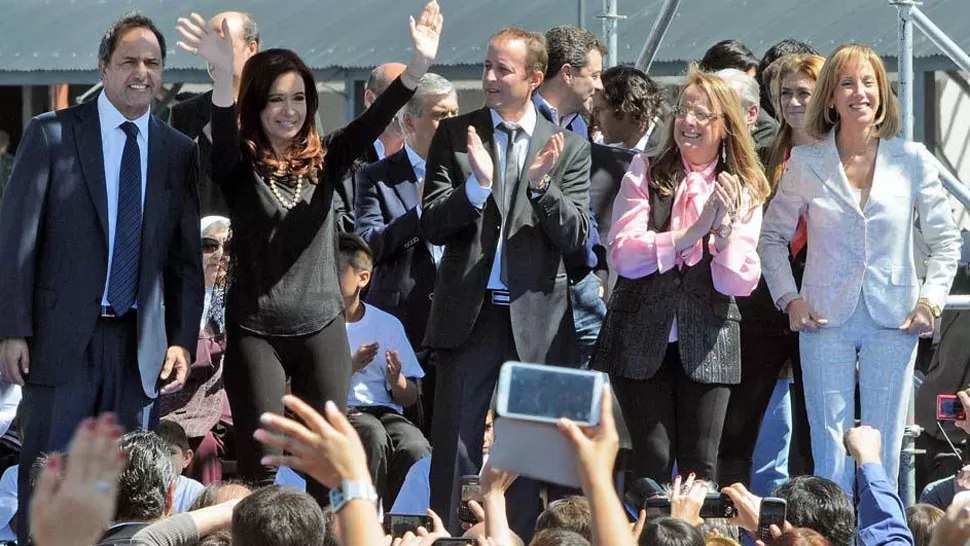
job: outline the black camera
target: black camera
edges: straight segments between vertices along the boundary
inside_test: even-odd
[[[649,478],[641,478],[632,482],[626,490],[624,496],[624,501],[627,506],[638,513],[641,509],[646,510],[647,520],[669,516],[671,512],[671,502],[666,491],[653,480]],[[738,511],[731,499],[725,495],[715,492],[707,494],[700,512],[700,518],[732,518],[738,516]]]

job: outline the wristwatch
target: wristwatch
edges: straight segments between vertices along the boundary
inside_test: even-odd
[[[330,505],[333,512],[336,513],[349,501],[357,499],[362,500],[376,504],[378,501],[378,495],[372,483],[344,480],[338,488],[331,489],[329,493]]]
[[[538,194],[544,193],[548,188],[551,182],[551,178],[548,174],[544,174],[534,186],[531,186],[532,191]]]
[[[920,298],[917,303],[918,305],[921,304],[925,305],[931,312],[931,315],[935,318],[940,318],[942,314],[942,309],[937,305],[931,303],[929,299],[925,298]]]
[[[721,238],[726,238],[730,236],[733,231],[733,227],[730,223],[720,225],[717,229],[713,229],[709,232],[714,235]]]

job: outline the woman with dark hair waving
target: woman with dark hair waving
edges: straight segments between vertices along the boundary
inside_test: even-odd
[[[654,160],[638,154],[624,178],[613,208],[614,219],[609,236],[610,254],[619,278],[613,291],[593,361],[593,368],[608,372],[629,428],[634,451],[634,475],[668,482],[674,461],[682,474],[695,473],[699,479],[711,480],[715,477],[718,449],[731,385],[740,382],[739,314],[734,296],[749,296],[760,278],[760,264],[756,250],[762,215],[761,205],[770,191],[744,124],[738,96],[721,79],[710,74],[692,71],[678,101],[665,148]]]
[[[418,20],[409,22],[414,58],[404,73],[361,116],[323,142],[314,124],[318,101],[313,73],[293,51],[271,48],[248,59],[241,77],[238,104],[234,104],[232,79],[233,47],[230,29],[210,27],[198,13],[179,20],[177,28],[184,40],[178,46],[205,59],[214,82],[212,120],[212,176],[226,196],[233,228],[233,247],[226,307],[227,339],[225,382],[237,434],[240,471],[245,478],[271,484],[274,470],[261,462],[271,451],[252,439],[262,413],[281,412],[286,379],[291,377],[292,392],[321,412],[326,401],[345,404],[352,370],[336,267],[334,218],[331,211],[335,185],[355,160],[371,145],[410,97],[436,56],[443,17],[435,0],[428,2]],[[322,502],[322,488],[309,492]]]

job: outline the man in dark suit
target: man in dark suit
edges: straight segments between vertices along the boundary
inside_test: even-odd
[[[178,103],[170,109],[169,124],[197,142],[199,150],[200,165],[199,178],[200,208],[203,217],[212,215],[229,216],[228,206],[220,188],[210,178],[212,141],[210,126],[210,120],[213,92],[210,91]],[[217,13],[208,23],[216,28],[222,28],[223,21],[227,22],[233,39],[234,54],[233,79],[235,96],[238,96],[240,78],[246,61],[259,50],[260,39],[259,30],[251,14],[233,11]]]
[[[366,302],[392,314],[402,322],[411,344],[425,372],[421,385],[423,414],[419,419],[424,430],[430,433],[430,420],[433,412],[434,368],[429,361],[430,353],[422,348],[442,247],[431,244],[422,234],[420,228],[420,201],[430,143],[440,121],[458,114],[457,94],[453,84],[439,75],[430,73],[422,77],[412,98],[402,110],[400,119],[406,142],[401,150],[365,168],[356,175],[356,230],[366,241],[374,254],[374,270]]]
[[[429,149],[420,229],[433,244],[445,245],[424,344],[439,352],[433,434],[434,453],[431,470],[431,507],[455,525],[456,482],[459,475],[479,473],[486,414],[502,362],[513,360],[575,366],[578,362],[563,254],[582,248],[588,235],[589,143],[569,132],[563,132],[537,113],[530,96],[542,81],[547,61],[543,36],[513,28],[498,31],[489,42],[483,73],[486,108],[441,122]],[[513,529],[527,540],[539,508],[536,484],[520,479],[509,492]]]
[[[137,14],[124,16],[105,33],[99,49],[99,71],[105,89],[97,100],[32,119],[25,133],[0,217],[0,300],[5,304],[0,319],[0,352],[5,380],[23,385],[24,436],[19,485],[20,498],[29,499],[28,475],[35,457],[45,451],[65,449],[75,428],[86,418],[110,410],[126,429],[150,428],[153,403],[159,393],[177,390],[185,382],[191,349],[196,346],[204,295],[196,176],[197,152],[192,141],[149,113],[149,105],[162,80],[165,40],[149,18]],[[26,510],[20,510],[20,539],[28,538]]]

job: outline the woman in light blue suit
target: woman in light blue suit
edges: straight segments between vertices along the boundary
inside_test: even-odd
[[[898,139],[899,112],[882,63],[875,51],[862,45],[841,45],[823,66],[808,113],[807,130],[821,142],[794,148],[776,194],[765,214],[759,247],[764,277],[777,306],[788,313],[792,331],[799,331],[806,403],[810,423],[816,475],[834,480],[851,496],[854,482],[853,464],[844,451],[843,433],[853,426],[857,362],[861,396],[862,422],[882,431],[882,459],[890,479],[896,480],[918,336],[931,335],[953,279],[960,255],[960,239],[933,159],[923,145]],[[802,217],[808,230],[808,251],[801,293],[797,290],[789,260],[789,244]],[[921,283],[914,266],[913,237],[921,237],[930,249],[925,280]]]

